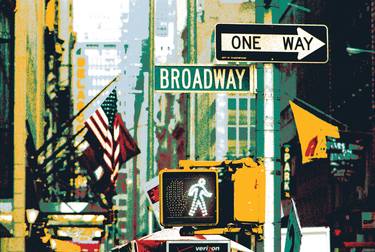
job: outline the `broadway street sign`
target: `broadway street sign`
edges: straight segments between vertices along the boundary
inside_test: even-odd
[[[328,62],[328,28],[324,25],[303,25],[299,24],[289,25],[238,24],[218,24],[216,27],[216,57],[218,60],[231,61],[240,61],[294,63],[324,63]]]
[[[160,65],[155,67],[155,91],[160,92],[182,92],[186,93],[191,92],[249,92],[254,93],[255,91],[254,83],[250,83],[250,67],[228,66],[200,65]]]

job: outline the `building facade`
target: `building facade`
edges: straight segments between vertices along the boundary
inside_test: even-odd
[[[30,137],[34,138],[37,145],[41,145],[43,138],[44,86],[44,47],[43,43],[44,27],[44,3],[40,1],[35,3],[30,1],[24,2],[2,1],[3,10],[8,12],[8,18],[2,17],[2,36],[8,35],[8,42],[4,45],[9,45],[8,49],[0,51],[9,55],[4,55],[8,60],[2,62],[7,63],[8,70],[4,69],[7,73],[4,77],[8,78],[9,83],[3,86],[8,88],[4,94],[9,94],[4,101],[8,103],[14,103],[14,106],[8,106],[1,107],[7,109],[7,113],[1,114],[7,117],[3,122],[9,122],[15,126],[9,131],[12,135],[13,142],[9,142],[10,150],[14,152],[10,156],[13,160],[1,168],[9,169],[11,176],[4,181],[11,178],[9,185],[12,189],[5,189],[10,195],[4,195],[7,200],[11,203],[10,209],[11,217],[13,224],[9,231],[13,238],[1,238],[1,247],[2,251],[25,251],[25,240],[26,222],[25,218],[26,200],[26,177],[28,165],[27,160],[28,151],[25,147],[28,134],[26,127],[25,122],[30,126]],[[38,15],[32,15],[30,10],[31,10]],[[15,14],[14,10],[16,7],[18,11]],[[4,29],[8,26],[8,30]]]
[[[195,138],[195,159],[200,160],[215,160],[234,159],[255,154],[256,125],[255,118],[256,105],[255,98],[255,93],[251,89],[248,94],[199,94],[195,95],[195,109],[194,111],[195,135],[189,138]],[[193,26],[190,27],[191,32],[195,34],[195,44],[197,53],[196,60],[200,64],[218,64],[223,63],[215,59],[215,26],[219,23],[255,23],[255,3],[247,1],[219,1],[197,1],[195,13]],[[256,86],[256,66],[245,63],[250,67],[252,77],[250,79],[250,86]]]
[[[1,153],[6,155],[1,165],[1,171],[0,184],[7,187],[1,190],[0,209],[1,223],[3,227],[0,238],[0,245],[1,251],[24,251],[29,249],[29,245],[33,243],[34,249],[43,249],[49,245],[42,245],[39,228],[42,224],[42,213],[34,224],[28,223],[26,209],[40,209],[39,202],[50,199],[53,192],[44,186],[55,179],[45,177],[52,165],[41,166],[58,145],[58,141],[52,141],[50,146],[42,147],[46,142],[58,129],[58,125],[71,116],[70,107],[69,66],[65,72],[60,70],[63,64],[68,64],[70,51],[73,40],[72,35],[67,27],[67,35],[63,35],[58,32],[60,16],[66,14],[69,18],[69,5],[65,0],[61,7],[58,1],[1,1],[1,17],[0,21],[1,37],[1,73],[1,81],[2,107],[1,120],[2,130],[1,141],[7,151]],[[64,49],[66,53],[64,61],[60,58],[63,54]],[[67,78],[62,84],[60,75]],[[38,150],[44,150],[37,154]]]
[[[15,7],[15,2],[2,1],[0,4],[1,8],[0,26],[1,31],[0,46],[1,64],[0,68],[2,73],[0,82],[1,98],[2,102],[1,109],[1,142],[6,146],[13,146],[13,132],[14,128],[12,123],[14,110],[13,103],[14,105],[14,44],[14,15],[13,11]],[[1,154],[4,161],[1,166],[1,175],[0,179],[1,189],[1,206],[0,210],[2,220],[1,225],[0,237],[8,236],[9,229],[12,229],[13,183],[13,177],[14,155],[12,148],[6,148]]]
[[[294,1],[295,6],[289,5],[281,16],[280,23],[301,23],[324,24],[328,27],[329,35],[329,63],[316,65],[300,64],[285,64],[279,66],[283,80],[281,104],[281,131],[282,143],[288,143],[293,149],[291,170],[292,176],[291,183],[292,197],[295,198],[302,226],[330,226],[333,236],[331,247],[339,249],[348,249],[354,245],[346,242],[352,242],[359,246],[366,246],[366,242],[372,241],[374,236],[373,229],[363,227],[364,215],[374,212],[373,197],[373,166],[373,144],[374,84],[372,67],[374,63],[372,54],[362,50],[372,50],[373,43],[373,16],[373,1],[358,1],[346,4],[337,12],[338,1],[316,1],[309,3],[302,1]],[[342,156],[338,157],[338,149],[329,144],[328,149],[328,159],[315,161],[305,165],[301,165],[300,154],[300,148],[290,108],[288,104],[288,100],[294,100],[302,105],[305,109],[319,117],[339,127],[340,131],[340,139],[333,142],[342,144],[342,149],[339,153],[349,152],[357,156],[347,159]],[[350,146],[359,145],[361,150],[350,150]]]

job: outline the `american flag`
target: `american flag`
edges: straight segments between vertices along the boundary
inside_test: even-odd
[[[114,184],[118,175],[121,164],[140,153],[140,151],[136,143],[129,133],[119,113],[117,113],[117,99],[116,88],[111,93],[101,105],[85,122],[86,127],[89,129],[89,134],[86,135],[86,139],[90,144],[91,147],[95,149],[95,153],[101,153],[96,146],[100,146],[99,148],[103,150],[103,162],[110,174],[110,179],[113,185]],[[101,166],[95,165],[97,168],[95,172],[96,177],[99,181],[103,174]],[[92,159],[94,155],[90,155],[93,156],[87,158]]]
[[[115,116],[117,112],[117,96],[116,89],[114,89],[101,105],[85,122],[86,127],[92,132],[97,139],[100,145],[103,149],[103,160],[106,167],[112,174],[114,170],[114,161],[115,159],[114,154],[116,153],[114,150],[114,140],[112,134],[114,126],[113,124]]]

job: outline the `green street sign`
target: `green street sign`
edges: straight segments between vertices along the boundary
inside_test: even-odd
[[[155,91],[160,92],[181,92],[185,93],[200,92],[254,92],[255,89],[250,81],[250,67],[232,66],[196,65],[159,65],[155,67]]]
[[[300,224],[298,217],[297,211],[294,200],[292,198],[292,206],[290,211],[287,230],[287,234],[286,236],[284,252],[299,252],[301,244],[302,232]]]

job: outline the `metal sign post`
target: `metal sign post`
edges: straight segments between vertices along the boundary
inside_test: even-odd
[[[272,251],[279,252],[281,247],[280,199],[281,201],[279,170],[280,172],[280,164],[276,162],[280,157],[280,130],[279,126],[280,112],[280,105],[278,104],[280,92],[279,73],[278,69],[274,68],[274,64],[259,64],[257,74],[257,88],[258,86],[257,100],[257,156],[263,156],[266,176],[265,216],[264,231],[264,240],[263,244],[257,244],[257,250],[262,251]],[[273,15],[272,14],[272,7],[267,10],[261,6],[256,11],[256,22],[272,24]],[[257,1],[256,4],[261,5],[264,1]]]
[[[264,163],[266,171],[266,199],[264,233],[265,242],[264,251],[276,251],[274,241],[276,240],[275,231],[277,219],[275,215],[275,207],[276,205],[280,206],[280,185],[274,182],[275,176],[277,176],[275,167],[276,163],[275,152],[275,147],[280,145],[275,136],[275,107],[279,106],[275,104],[274,95],[274,91],[275,87],[274,82],[274,68],[273,64],[264,64],[264,104],[264,116],[263,120],[264,126]]]

